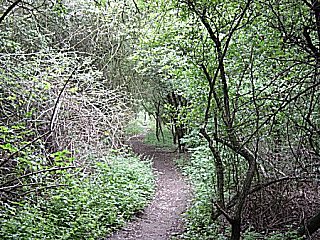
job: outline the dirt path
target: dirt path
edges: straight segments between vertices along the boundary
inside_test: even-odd
[[[154,147],[143,144],[140,139],[135,139],[130,141],[135,152],[142,155],[153,159],[153,166],[157,179],[157,185],[155,197],[142,213],[131,222],[126,225],[123,229],[115,233],[106,240],[167,240],[171,237],[177,235],[183,231],[183,225],[182,214],[186,209],[189,197],[189,188],[183,178],[174,165],[173,160],[175,158],[175,154],[164,150],[157,149]]]

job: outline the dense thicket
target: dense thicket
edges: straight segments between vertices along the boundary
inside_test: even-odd
[[[106,148],[119,146],[123,132],[122,127],[131,116],[133,103],[128,90],[124,83],[124,79],[130,77],[130,72],[126,72],[126,76],[121,72],[126,69],[125,60],[129,52],[123,33],[122,15],[123,7],[117,6],[95,5],[88,1],[53,2],[47,1],[19,1],[12,3],[6,0],[2,5],[3,12],[12,9],[1,21],[1,89],[0,93],[1,109],[0,115],[1,135],[1,147],[2,187],[7,193],[1,196],[7,199],[11,187],[17,190],[21,189],[16,179],[23,176],[56,167],[57,157],[61,151],[66,150],[71,157],[77,157],[78,161],[86,159],[90,155],[101,156]],[[20,173],[15,173],[18,168]]]

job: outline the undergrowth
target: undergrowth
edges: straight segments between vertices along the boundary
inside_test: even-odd
[[[156,130],[153,128],[151,128],[147,133],[144,139],[144,142],[151,145],[162,148],[167,148],[169,149],[174,147],[172,136],[172,134],[168,128],[163,128],[163,135],[159,135],[159,141],[156,136]]]
[[[177,164],[182,170],[184,174],[188,177],[190,182],[192,186],[193,196],[192,204],[189,208],[186,213],[187,221],[186,230],[181,238],[184,239],[196,240],[201,239],[205,240],[208,239],[212,239],[213,235],[218,237],[216,231],[215,225],[211,224],[210,221],[212,189],[212,184],[214,184],[213,171],[214,173],[214,166],[212,157],[211,157],[208,149],[204,147],[199,147],[192,150],[192,154],[187,158],[183,157],[177,160]],[[216,238],[220,240],[225,238]]]
[[[61,183],[66,185],[66,187],[55,189],[48,189],[40,195],[34,195],[22,202],[14,202],[3,204],[0,209],[0,239],[20,239],[24,240],[30,239],[34,240],[41,239],[97,239],[105,236],[120,226],[133,215],[144,207],[154,192],[154,178],[151,169],[150,162],[141,162],[136,156],[110,156],[102,159],[91,166],[83,170],[75,176],[72,174],[64,174],[61,178]]]
[[[188,178],[192,186],[193,196],[192,203],[185,215],[187,222],[185,232],[177,239],[196,240],[228,240],[230,235],[231,230],[220,221],[212,222],[210,218],[212,210],[212,200],[216,195],[214,190],[215,182],[214,171],[215,173],[214,160],[209,149],[204,146],[200,146],[190,150],[191,153],[188,158],[182,157],[176,160],[177,165]],[[248,229],[243,235],[243,240],[282,240],[286,239],[295,240],[301,239],[292,232],[277,232],[268,234],[267,236],[256,232],[252,229]]]

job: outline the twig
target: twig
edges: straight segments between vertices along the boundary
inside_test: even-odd
[[[233,218],[221,207],[218,203],[214,202],[214,204],[221,213],[225,216],[227,220],[231,223],[233,222]]]
[[[141,12],[135,0],[133,0],[134,5],[138,13],[141,14]]]
[[[60,91],[58,96],[55,102],[55,103],[52,115],[51,114],[50,125],[50,131],[53,131],[54,129],[54,121],[57,115],[58,110],[58,106],[60,102],[60,100],[68,84],[71,80],[76,71],[82,67],[76,67],[69,76],[67,80],[63,86],[63,87]]]

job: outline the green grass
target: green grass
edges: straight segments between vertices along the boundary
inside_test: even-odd
[[[133,215],[138,211],[143,209],[153,194],[154,190],[154,177],[151,170],[151,166],[149,162],[142,162],[135,156],[124,157],[120,156],[109,156],[94,164],[87,171],[77,175],[77,177],[65,175],[61,181],[69,187],[48,190],[40,197],[33,196],[27,201],[14,204],[3,204],[1,208],[0,221],[0,239],[19,239],[23,240],[58,239],[97,239],[105,236],[121,226]]]
[[[175,147],[174,143],[173,145],[173,140],[172,135],[169,129],[165,128],[163,128],[163,136],[164,137],[160,136],[159,142],[156,136],[156,130],[152,128],[152,129],[148,131],[144,139],[144,142],[147,144],[153,145],[160,148],[166,148],[170,149]]]
[[[137,114],[137,118],[134,119],[130,121],[124,129],[125,134],[128,136],[138,135],[141,134],[145,134],[144,143],[155,146],[161,148],[166,148],[170,149],[174,147],[172,134],[168,127],[164,126],[163,127],[163,137],[160,133],[159,140],[157,139],[156,135],[156,131],[155,120],[151,117],[152,118],[148,117],[145,119],[145,112],[141,112]]]
[[[135,119],[131,121],[130,121],[124,129],[124,133],[128,136],[131,136],[141,134],[145,132],[145,126],[143,125],[143,121],[139,119]]]

